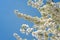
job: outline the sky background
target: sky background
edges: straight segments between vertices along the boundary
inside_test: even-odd
[[[17,40],[13,37],[13,33],[18,33],[23,39],[24,37],[28,39],[28,40],[32,40],[33,37],[29,35],[27,36],[24,34],[23,36],[22,32],[21,34],[19,30],[22,24],[28,24],[31,28],[33,25],[34,24],[30,22],[21,18],[18,18],[14,13],[15,8],[16,9],[20,11],[22,13],[27,14],[32,16],[36,16],[40,17],[41,16],[39,12],[37,12],[39,11],[34,8],[32,8],[32,7],[27,5],[27,1],[29,0],[0,0],[0,40]],[[60,1],[60,0],[54,0],[55,2]]]

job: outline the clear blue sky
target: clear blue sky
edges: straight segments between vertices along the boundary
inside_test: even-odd
[[[24,38],[25,37],[29,39],[27,40],[31,40],[32,37],[31,36],[27,36],[20,33],[19,31],[21,24],[24,24],[22,23],[27,24],[31,27],[31,26],[34,24],[21,18],[18,18],[14,13],[15,8],[16,9],[23,13],[33,16],[37,16],[40,17],[40,13],[38,12],[39,11],[34,8],[32,8],[32,7],[27,5],[27,1],[29,0],[0,0],[0,40],[17,40],[13,37],[13,33],[17,32],[20,36]],[[56,1],[60,1],[60,0],[54,0],[56,3]]]

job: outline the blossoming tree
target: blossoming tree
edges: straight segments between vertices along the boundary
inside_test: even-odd
[[[34,37],[38,40],[48,40],[49,37],[51,40],[60,40],[60,2],[56,2],[56,3],[52,0],[46,0],[46,4],[45,5],[43,1],[45,0],[33,0],[35,1],[31,0],[28,0],[28,3],[26,3],[30,6],[31,6],[35,8],[41,13],[42,17],[38,18],[40,17],[32,17],[32,16],[21,13],[17,10],[14,11],[17,16],[20,17],[24,18],[25,20],[29,20],[29,21],[34,23],[35,24],[31,27],[33,28],[29,27],[27,24],[22,24],[21,28],[20,29],[21,34],[22,33],[26,33],[26,35],[29,35],[31,33],[33,37]],[[18,40],[27,40],[29,39],[24,39],[20,37],[17,33],[14,33],[13,36]],[[33,40],[35,40],[34,38]],[[46,31],[46,29],[47,29],[47,30]],[[50,35],[52,36],[49,36]]]

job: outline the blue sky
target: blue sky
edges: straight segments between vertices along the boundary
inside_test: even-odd
[[[17,32],[21,37],[23,37],[23,38],[25,37],[28,38],[29,40],[31,40],[32,37],[31,36],[27,36],[22,34],[19,32],[20,27],[22,24],[28,24],[31,27],[34,24],[21,18],[19,18],[14,14],[14,11],[15,9],[19,10],[21,12],[32,16],[37,16],[40,17],[41,16],[40,13],[38,12],[38,10],[35,9],[35,8],[33,8],[32,7],[27,5],[27,2],[28,0],[0,0],[0,40],[17,40],[13,37],[13,33]],[[55,0],[55,2],[59,1],[59,0]],[[30,39],[29,38],[30,38]]]

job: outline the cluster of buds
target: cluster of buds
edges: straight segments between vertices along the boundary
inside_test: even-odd
[[[44,6],[43,0],[33,0],[35,1],[31,0],[28,0],[28,5],[34,7],[35,8],[41,13],[42,17],[40,17],[40,18],[36,16],[37,17],[32,17],[32,16],[21,13],[17,10],[14,11],[17,16],[20,17],[21,17],[29,21],[34,23],[34,24],[31,29],[27,24],[22,24],[22,28],[21,26],[20,31],[22,33],[26,33],[24,34],[29,35],[31,32],[32,34],[32,36],[36,38],[38,40],[48,40],[50,38],[52,40],[60,40],[60,2],[55,3],[55,2],[52,1],[54,0],[45,0],[47,1],[45,5]],[[18,34],[14,33],[14,37],[15,36],[17,40],[28,40],[26,39],[22,39]],[[34,40],[35,40],[35,39],[34,38]]]
[[[21,28],[20,29],[21,34],[22,33],[26,33],[26,35],[27,35],[33,31],[33,28],[30,28],[27,24],[23,24]]]

